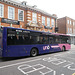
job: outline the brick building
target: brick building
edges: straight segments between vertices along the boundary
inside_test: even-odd
[[[56,23],[57,19],[57,16],[54,14],[52,15],[44,11],[39,9],[32,6],[29,6],[25,4],[27,3],[23,1],[22,3],[15,2],[10,0],[0,0],[0,24],[1,26],[12,27],[21,28],[33,30],[43,31],[50,32],[54,32],[55,30],[55,28],[57,24],[56,25],[57,21]]]
[[[65,17],[57,19],[57,25],[59,29],[58,33],[60,33],[67,34],[71,36],[71,43],[74,44],[75,44],[75,20],[71,18],[67,17]]]

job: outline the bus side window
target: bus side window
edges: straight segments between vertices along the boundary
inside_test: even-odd
[[[38,44],[39,42],[39,36],[30,36],[30,44]]]
[[[7,40],[7,45],[11,45],[12,44],[11,39],[12,41],[11,37],[13,36],[8,36],[7,38],[8,42]]]
[[[49,43],[52,44],[53,44],[53,37],[49,37]]]
[[[23,40],[22,35],[19,35],[19,45],[22,45],[23,44]]]
[[[16,45],[17,44],[16,39],[17,41],[17,37],[15,36],[11,36],[14,38],[12,39],[13,45]]]
[[[7,35],[7,45],[12,45],[16,44],[16,36],[12,34],[8,34],[10,35]]]
[[[39,41],[38,42],[39,44],[43,44],[43,37],[41,36],[39,36]]]
[[[48,36],[44,36],[43,40],[44,38],[43,43],[45,44],[49,44],[49,41]]]

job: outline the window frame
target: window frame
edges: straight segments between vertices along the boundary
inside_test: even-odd
[[[55,26],[54,19],[52,19],[51,22],[52,27],[54,27]],[[52,21],[53,21],[53,22],[52,23]]]
[[[24,21],[24,10],[18,9],[18,21]],[[19,11],[23,11],[23,20],[20,20],[19,15]]]
[[[15,18],[15,8],[10,6],[8,6],[8,14],[8,19],[10,19],[14,20]],[[9,8],[13,8],[13,14],[14,12],[13,17],[14,18],[10,18],[10,15],[9,14],[12,14],[10,13],[9,12]]]
[[[32,15],[32,19],[33,23],[37,23],[37,13],[34,13],[33,11]],[[35,15],[36,15],[36,16],[35,17]],[[34,22],[34,20],[35,20],[35,21]]]
[[[47,18],[47,26],[50,26],[50,18]]]
[[[1,19],[2,18],[4,17],[4,5],[0,3],[0,5],[2,6],[2,10],[3,10],[2,12],[1,10],[2,16],[0,14]]]
[[[71,21],[67,20],[67,24],[71,23],[69,22]]]
[[[45,27],[45,16],[42,16],[42,23]]]
[[[70,21],[70,26],[72,23],[70,19]]]

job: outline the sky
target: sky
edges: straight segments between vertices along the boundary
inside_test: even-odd
[[[35,7],[45,11],[46,12],[47,12],[52,15],[52,14],[56,14],[58,18],[61,18],[66,16],[71,18],[74,19],[75,19],[75,0],[13,0],[16,1],[21,1],[19,2],[24,1],[28,2],[27,3],[27,5],[31,5],[31,6],[35,5],[38,7]]]

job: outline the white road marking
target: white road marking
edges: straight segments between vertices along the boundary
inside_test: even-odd
[[[41,75],[44,75],[53,71],[51,68],[49,68],[41,64],[32,65],[33,66],[26,64],[25,65],[20,65],[20,66],[18,66],[18,70],[20,70],[22,73],[28,75],[29,73],[32,73],[32,72],[38,71]],[[49,70],[48,71],[44,73],[41,70],[46,69],[46,70]],[[27,69],[32,68],[32,70],[27,71]],[[40,66],[40,68],[35,68],[37,67]],[[27,66],[26,68],[25,66]],[[23,68],[24,67],[24,68]],[[40,70],[40,71],[39,71]]]
[[[59,60],[58,58],[50,57],[46,58],[43,58],[43,60],[49,62]]]
[[[42,60],[49,62],[50,62],[55,65],[59,65],[68,61],[65,61],[67,60],[55,58],[49,57],[50,58],[45,58]]]
[[[60,61],[59,59],[57,63],[53,62],[55,61],[51,62],[51,63],[55,65],[59,65],[65,63],[67,61],[65,60],[61,61],[61,58]]]
[[[75,63],[73,62],[67,61],[71,64],[68,64],[62,67],[67,67]]]
[[[49,62],[55,65],[59,65],[65,63],[69,63],[67,65],[63,66],[65,68],[66,67],[70,70],[75,70],[75,68],[72,68],[71,65],[75,65],[75,63],[73,62],[62,59],[55,58],[49,57],[48,58],[44,58],[43,61]],[[65,58],[69,58],[73,59],[74,58],[68,57]],[[54,75],[55,75],[56,71],[54,71]],[[61,56],[59,57],[63,57],[65,56]],[[65,74],[60,74],[63,75]],[[59,55],[58,54],[58,56],[59,56]]]
[[[53,75],[56,75],[56,71],[55,72],[54,70]]]
[[[51,71],[54,71],[50,68],[46,67],[46,69],[50,70],[44,73],[42,71],[38,71],[43,75],[53,72]],[[44,69],[45,69],[45,68],[44,67]]]
[[[0,69],[9,67],[22,64],[35,61],[41,60],[41,58],[33,60],[22,62],[21,62],[13,64],[2,66],[1,65]]]
[[[53,75],[57,75],[55,70],[53,74]],[[65,74],[60,74],[63,75]]]
[[[75,70],[75,68],[71,68],[71,66],[68,66],[68,69],[73,70]]]

